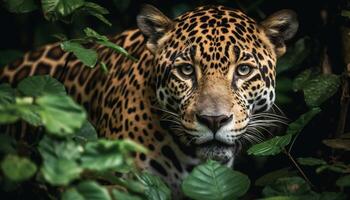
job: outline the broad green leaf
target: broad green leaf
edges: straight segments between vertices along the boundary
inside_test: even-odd
[[[37,9],[38,9],[38,5],[37,5],[35,0],[2,0],[4,1],[4,5],[6,9],[10,12],[17,13],[26,13],[31,12]]]
[[[276,136],[268,140],[258,144],[256,144],[251,147],[247,150],[247,153],[250,155],[261,156],[267,156],[279,154],[284,148],[286,146],[290,143],[292,136],[291,134],[286,134],[288,135],[280,136]]]
[[[297,175],[296,171],[290,171],[289,168],[285,168],[277,170],[265,174],[256,180],[255,183],[256,186],[265,186],[271,184],[276,180],[279,178],[286,177],[296,176]]]
[[[96,65],[98,57],[98,55],[96,51],[92,49],[87,49],[80,44],[76,42],[68,41],[64,41],[66,42],[61,43],[61,47],[64,51],[69,52],[71,52],[85,65],[92,68]]]
[[[48,137],[44,137],[39,144],[39,151],[43,159],[43,164],[41,170],[42,175],[47,182],[53,185],[68,185],[72,181],[78,178],[83,170],[78,164],[76,160],[80,157],[81,153],[83,150],[81,146],[77,144],[70,140],[55,140]]]
[[[145,187],[144,195],[147,197],[147,200],[170,200],[171,192],[169,188],[166,185],[160,178],[160,177],[155,176],[148,173],[137,174],[137,178]]]
[[[101,140],[86,143],[85,148],[85,150],[80,159],[82,167],[87,169],[101,171],[111,169],[117,169],[121,167],[125,167],[122,165],[126,165],[123,154],[120,151],[119,141],[114,140],[104,140],[100,139]]]
[[[249,178],[245,175],[239,172],[233,170],[225,166],[221,165],[217,162],[210,160],[204,164],[198,166],[194,168],[194,169],[188,177],[186,177],[182,184],[182,189],[186,196],[196,200],[215,200],[232,199],[236,199],[242,196],[247,192],[249,188],[250,182]]]
[[[345,175],[347,176],[343,176],[338,179],[337,178],[336,184],[337,186],[342,187],[349,187],[350,185],[350,175]]]
[[[305,84],[309,79],[311,77],[311,73],[312,73],[310,69],[306,69],[308,70],[305,70],[299,74],[297,76],[294,80],[293,83],[293,89],[294,91],[298,91],[302,89],[305,85]]]
[[[81,128],[86,119],[86,114],[83,108],[74,102],[70,97],[66,96],[49,95],[45,95],[36,99],[36,102],[40,108],[38,111],[44,125],[49,132],[54,135],[61,136],[71,135]]]
[[[26,158],[21,157],[14,155],[7,155],[3,161],[1,163],[1,168],[4,175],[9,179],[16,182],[19,182],[27,180],[33,176],[37,170],[36,166],[33,162]]]
[[[295,135],[299,133],[313,118],[314,116],[320,112],[321,112],[321,109],[316,107],[317,108],[313,108],[307,112],[301,115],[298,119],[293,122],[289,124],[287,131],[287,134]]]
[[[80,183],[76,186],[65,191],[62,197],[62,200],[112,200],[112,198],[110,197],[107,189],[103,187],[99,184],[93,181],[86,181],[81,183]]]
[[[17,104],[16,106],[15,104],[16,112],[16,113],[21,119],[34,126],[38,126],[42,125],[42,121],[38,113],[36,112],[38,108],[38,106],[34,105],[23,105]],[[19,98],[15,99],[18,100],[18,99]]]
[[[66,93],[65,87],[60,82],[53,78],[48,75],[44,75],[42,76],[34,76],[28,77],[20,82],[18,85],[17,89],[24,95],[28,96],[32,96],[36,97],[41,96],[46,94],[61,95],[65,95]]]
[[[134,195],[132,195],[128,193],[119,191],[114,189],[113,191],[112,189],[112,194],[114,198],[114,199],[119,200],[119,199],[122,200],[143,200],[139,197]]]
[[[268,186],[266,186],[263,190],[263,194],[265,197],[282,196],[286,195],[288,196],[292,196],[310,194],[311,190],[310,187],[302,178],[298,177],[288,177],[284,178],[281,178],[277,180],[272,184]]]
[[[15,102],[15,90],[13,89],[12,88],[9,84],[5,83],[0,85],[0,106],[3,105],[10,104]]]
[[[327,140],[323,140],[322,142],[329,147],[333,148],[334,149],[341,149],[346,151],[350,151],[350,139],[325,139]]]
[[[63,17],[67,16],[71,14],[79,8],[83,6],[85,2],[84,0],[41,0],[43,13],[44,13],[45,18],[49,20],[56,20]]]
[[[5,66],[5,65],[9,64],[19,58],[23,56],[23,52],[16,50],[1,50],[0,53],[0,68]],[[9,1],[11,0],[7,0]]]
[[[319,159],[311,157],[306,157],[304,158],[299,158],[297,159],[300,164],[303,165],[307,166],[311,166],[326,165],[327,163],[327,162],[321,159]]]
[[[303,88],[304,95],[306,104],[310,107],[316,107],[320,105],[326,100],[330,97],[334,95],[337,91],[340,84],[340,77],[336,75],[332,74],[322,74],[317,76],[306,82],[305,86]]]
[[[286,54],[280,58],[279,58],[277,63],[276,70],[277,74],[279,74],[290,69],[296,69],[305,59],[310,53],[311,52],[308,44],[309,40],[310,39],[306,37],[298,40],[293,46],[289,47]]]
[[[98,139],[98,136],[96,131],[92,124],[91,124],[87,119],[79,130],[80,131],[76,132],[74,138],[78,141],[82,143],[85,143],[89,141],[94,141]]]
[[[92,29],[90,28],[85,28],[84,31],[87,37],[89,37],[95,39],[97,43],[98,43],[104,46],[112,49],[118,53],[119,53],[134,61],[137,61],[137,59],[129,54],[124,48],[109,41],[109,40],[106,36],[102,35],[101,35]]]

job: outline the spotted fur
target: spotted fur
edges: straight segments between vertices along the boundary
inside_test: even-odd
[[[64,83],[70,95],[86,108],[90,119],[102,137],[113,139],[131,139],[147,147],[151,151],[147,155],[140,153],[134,155],[139,168],[148,170],[163,177],[169,185],[176,189],[180,180],[196,165],[205,159],[211,158],[230,165],[241,148],[241,141],[249,132],[249,127],[253,127],[255,117],[271,109],[275,99],[275,67],[277,58],[285,53],[285,42],[295,34],[298,25],[295,13],[288,10],[279,11],[262,22],[258,23],[240,11],[220,6],[206,6],[187,12],[173,20],[168,18],[153,6],[145,6],[137,17],[138,29],[128,30],[110,39],[115,43],[122,46],[135,57],[139,58],[136,63],[115,52],[110,49],[97,45],[93,47],[98,51],[100,61],[105,62],[110,71],[105,75],[99,68],[89,69],[73,56],[62,51],[59,44],[51,44],[25,54],[23,58],[1,69],[0,76],[1,83],[9,82],[14,85],[27,76],[42,74],[49,74]]]

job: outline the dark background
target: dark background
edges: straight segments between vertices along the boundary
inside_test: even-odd
[[[296,70],[292,70],[281,74],[278,79],[285,78],[291,80],[299,73],[308,68],[319,68],[322,60],[322,53],[326,46],[333,73],[340,74],[344,67],[339,29],[341,25],[347,25],[345,18],[340,15],[342,9],[347,7],[348,1],[320,0],[239,0],[196,1],[174,0],[155,0],[151,1],[137,0],[104,0],[95,2],[108,9],[111,13],[106,17],[112,22],[113,26],[109,27],[91,16],[82,16],[71,24],[66,24],[62,22],[47,22],[40,11],[24,14],[16,14],[10,13],[0,6],[0,24],[1,28],[0,51],[12,49],[26,51],[47,43],[57,41],[51,34],[63,33],[72,38],[79,37],[82,33],[83,28],[90,27],[104,34],[111,35],[136,26],[136,16],[143,4],[148,3],[157,7],[167,15],[172,18],[199,5],[216,4],[221,4],[229,7],[242,9],[252,17],[259,21],[270,14],[281,9],[293,9],[299,16],[299,30],[295,38],[288,42],[288,45],[294,44],[298,39],[306,37],[310,38],[309,46],[311,53]],[[298,138],[292,152],[295,157],[307,156],[328,157],[330,151],[322,143],[323,139],[332,137],[336,129],[338,120],[340,91],[337,94],[322,105],[322,111],[305,129]],[[280,156],[272,159],[249,160],[242,160],[239,166],[240,170],[247,171],[251,175],[256,177],[266,172],[291,165],[286,157]],[[295,93],[289,88],[287,93],[291,100],[278,104],[292,121],[307,110],[302,93]],[[313,182],[317,182],[317,176],[312,176]],[[282,83],[276,87],[284,87]],[[349,123],[347,123],[347,131],[349,131]],[[326,180],[321,184],[327,184]]]

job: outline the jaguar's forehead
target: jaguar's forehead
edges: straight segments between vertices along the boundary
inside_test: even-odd
[[[204,6],[183,14],[175,19],[175,27],[173,30],[174,37],[172,37],[172,42],[170,47],[175,46],[183,52],[183,48],[194,46],[196,47],[200,54],[201,60],[198,61],[203,67],[227,70],[227,65],[224,63],[231,63],[236,61],[239,59],[249,59],[254,60],[267,59],[273,62],[274,58],[273,52],[271,46],[265,41],[266,37],[256,21],[252,19],[239,10],[227,8],[222,6]],[[179,48],[179,44],[184,44],[182,48]]]

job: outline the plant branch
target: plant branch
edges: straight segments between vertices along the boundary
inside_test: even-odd
[[[287,155],[287,156],[297,169],[304,179],[308,184],[311,187],[315,189],[315,187],[311,182],[304,172],[296,161],[290,153],[285,149],[284,148],[283,153]]]

